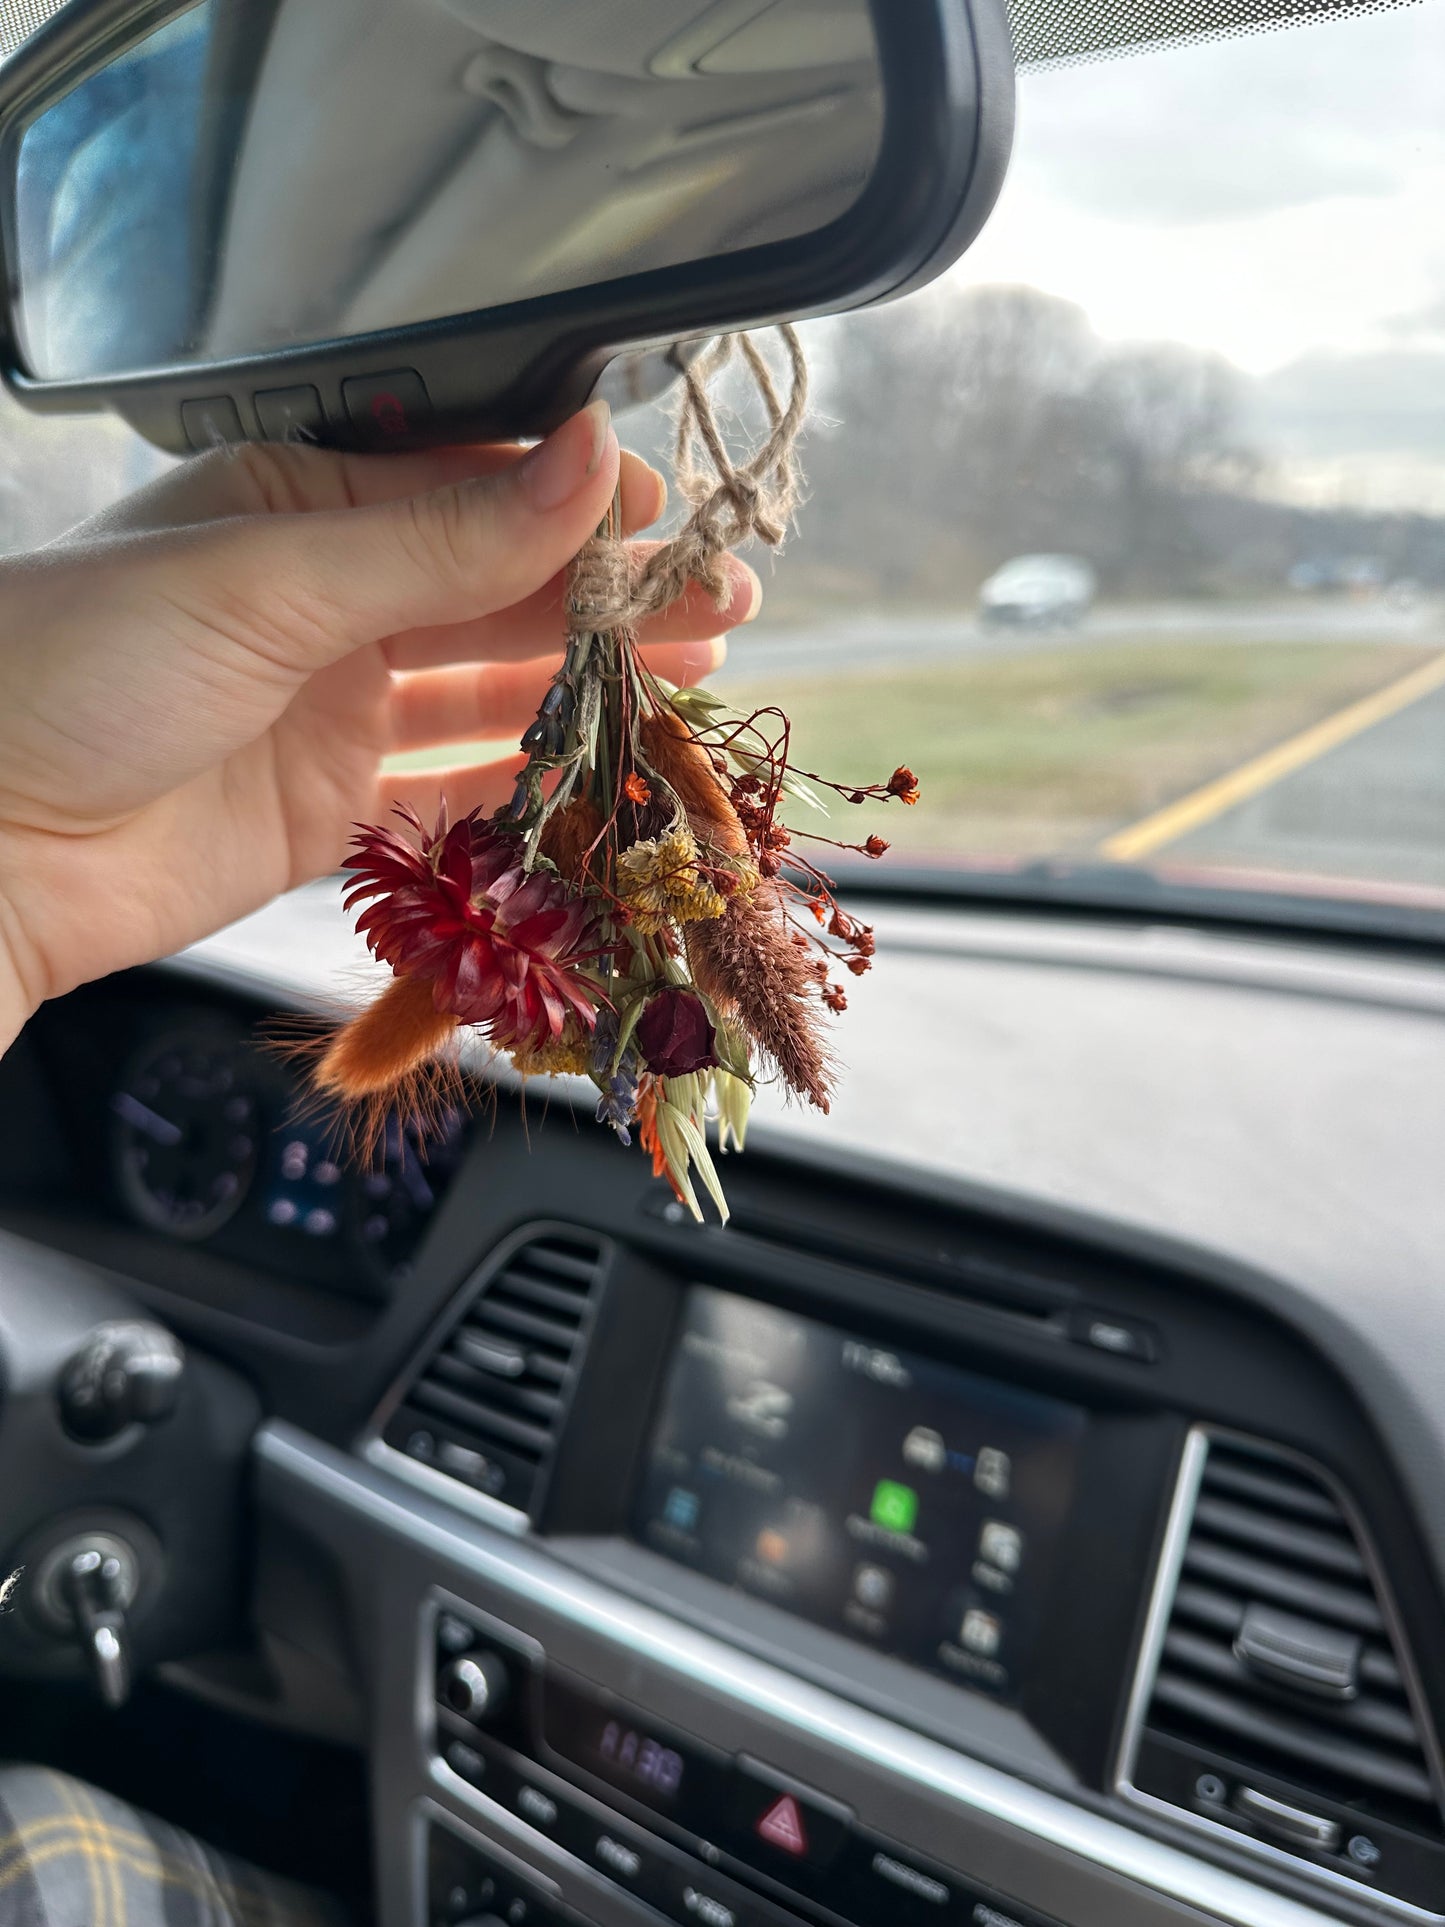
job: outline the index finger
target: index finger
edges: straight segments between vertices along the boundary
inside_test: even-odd
[[[117,536],[191,526],[238,515],[315,512],[378,505],[499,472],[527,451],[518,443],[453,446],[401,454],[356,454],[294,444],[247,444],[238,450],[222,449],[188,460],[78,527],[66,541],[92,535]],[[666,503],[666,485],[662,476],[641,458],[624,450],[619,481],[624,531],[629,534],[656,522]]]

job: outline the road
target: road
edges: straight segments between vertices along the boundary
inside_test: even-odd
[[[1105,839],[1099,854],[1114,860],[1336,879],[1445,893],[1445,655],[1378,691]],[[1248,605],[1166,604],[1097,609],[1077,630],[1024,632],[983,629],[972,617],[870,613],[811,628],[766,628],[732,637],[727,676],[794,678],[941,660],[1091,647],[1152,639],[1237,646],[1268,642],[1411,643],[1445,649],[1445,603],[1433,597],[1404,610],[1373,601],[1300,599]]]
[[[756,628],[731,635],[729,674],[739,679],[764,675],[794,678],[885,665],[896,666],[969,656],[1020,654],[1063,647],[1087,648],[1156,637],[1237,645],[1284,641],[1352,643],[1430,641],[1442,631],[1440,603],[1427,599],[1408,609],[1393,609],[1378,602],[1301,598],[1297,600],[1223,605],[1184,602],[1098,607],[1077,629],[1024,631],[984,627],[971,613],[945,614],[875,611],[796,626],[769,623],[766,611]]]
[[[1445,686],[1369,726],[1181,836],[1158,845],[1154,860],[1328,877],[1349,877],[1445,890]]]

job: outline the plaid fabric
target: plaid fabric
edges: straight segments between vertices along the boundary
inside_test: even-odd
[[[329,1901],[207,1847],[192,1836],[76,1779],[32,1765],[0,1765],[0,1927],[344,1927],[341,1912]]]

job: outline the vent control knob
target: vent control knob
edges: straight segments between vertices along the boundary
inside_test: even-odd
[[[1234,1793],[1232,1804],[1235,1812],[1266,1834],[1295,1846],[1332,1854],[1339,1849],[1342,1828],[1333,1820],[1295,1807],[1247,1786],[1240,1786]]]
[[[480,1651],[455,1658],[442,1669],[438,1679],[438,1697],[449,1709],[476,1724],[482,1724],[495,1717],[505,1702],[510,1683],[506,1664],[496,1654]]]

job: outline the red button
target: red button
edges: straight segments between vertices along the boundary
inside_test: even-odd
[[[430,400],[422,378],[412,369],[398,369],[372,376],[347,378],[342,385],[343,398],[349,420],[362,437],[374,445],[405,439],[417,433],[431,416]]]
[[[808,1843],[801,1815],[796,1800],[789,1794],[782,1794],[758,1821],[755,1830],[764,1842],[796,1857],[807,1857]]]
[[[846,1841],[853,1818],[851,1809],[826,1794],[749,1757],[740,1755],[734,1762],[726,1815],[728,1843],[739,1858],[764,1868],[777,1868],[782,1861],[818,1870],[829,1867]]]

